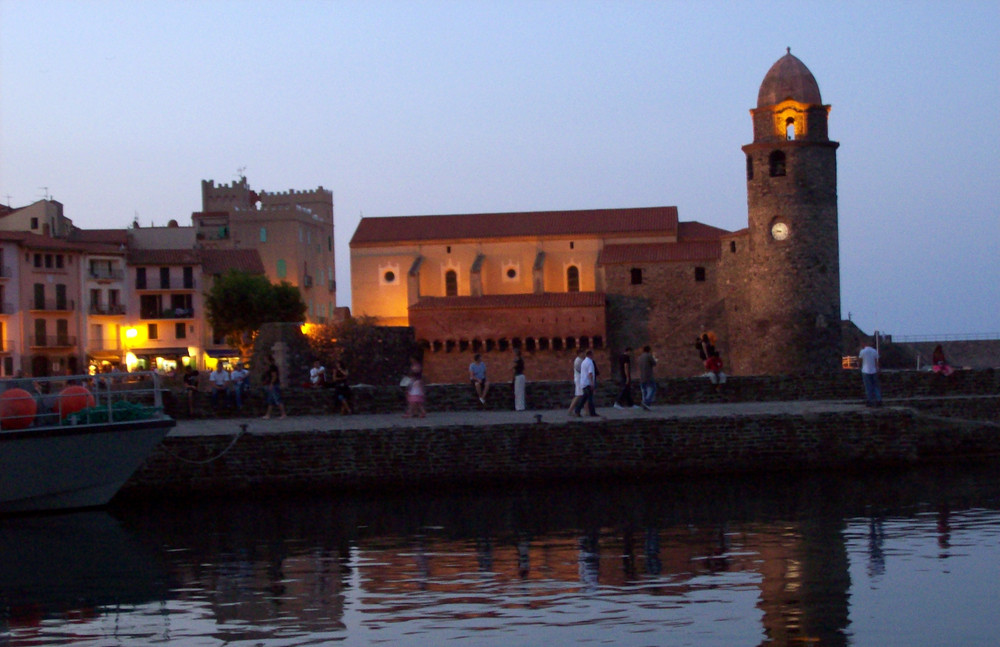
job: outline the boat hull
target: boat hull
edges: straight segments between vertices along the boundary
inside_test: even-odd
[[[176,423],[171,417],[151,420],[87,425],[73,425],[0,432],[0,513],[54,510],[94,507],[107,504]]]

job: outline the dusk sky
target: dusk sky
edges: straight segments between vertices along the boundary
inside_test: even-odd
[[[660,206],[678,206],[680,217],[735,231],[747,225],[744,146],[752,140],[750,111],[767,69],[790,48],[817,78],[838,150],[842,311],[867,332],[877,329],[897,335],[1000,333],[1000,2],[505,2],[501,1],[401,2],[94,1],[0,0],[0,202],[18,207],[48,196],[63,203],[78,228],[126,228],[137,214],[143,226],[176,219],[184,226],[201,206],[200,181],[233,182],[241,168],[255,190],[331,189],[335,200],[338,302],[350,306],[348,244],[361,217]]]

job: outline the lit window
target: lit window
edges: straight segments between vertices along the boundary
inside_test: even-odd
[[[570,266],[567,270],[567,292],[580,292],[580,284],[579,269],[575,266]]]

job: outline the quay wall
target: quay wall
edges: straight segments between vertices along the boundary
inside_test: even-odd
[[[862,408],[799,415],[767,414],[664,418],[634,417],[589,421],[570,419],[556,423],[534,422],[492,424],[247,433],[232,445],[233,435],[168,437],[123,489],[122,496],[256,493],[287,489],[381,489],[417,486],[458,488],[495,483],[607,478],[648,478],[732,472],[830,469],[864,470],[942,460],[1000,458],[1000,423],[996,419],[998,396],[962,397],[963,411],[979,410],[984,418],[954,420],[908,407]]]

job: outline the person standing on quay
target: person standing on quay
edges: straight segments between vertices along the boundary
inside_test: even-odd
[[[640,374],[641,404],[645,410],[649,410],[654,401],[657,388],[654,375],[654,368],[657,362],[655,357],[651,352],[651,347],[647,345],[643,347],[643,351],[638,360]]]
[[[280,418],[285,419],[287,416],[281,397],[280,388],[280,375],[279,370],[273,358],[269,355],[268,359],[269,365],[262,379],[262,384],[265,390],[267,407],[265,414],[262,419],[270,419],[272,408],[277,407],[280,412]]]
[[[631,392],[632,380],[631,372],[632,360],[632,348],[627,346],[624,352],[619,359],[621,371],[622,388],[614,404],[614,408],[618,409],[631,408],[635,407]]]
[[[880,369],[879,364],[879,353],[867,341],[859,353],[859,360],[866,398],[866,405],[870,407],[878,407],[882,406],[882,400],[878,373]]]
[[[583,396],[582,386],[580,382],[580,375],[581,365],[585,356],[585,350],[580,347],[577,351],[574,361],[573,370],[574,396],[569,406],[568,414],[573,416],[576,409],[576,406]]]
[[[526,383],[526,379],[524,373],[524,361],[520,349],[514,349],[514,359],[512,363],[513,377],[514,411],[524,411],[526,407],[525,399]]]
[[[580,382],[583,392],[583,398],[578,402],[574,411],[574,415],[578,418],[585,402],[587,404],[589,416],[598,417],[595,406],[594,399],[594,392],[596,385],[596,366],[593,359],[593,350],[587,350],[585,358],[581,364]]]

